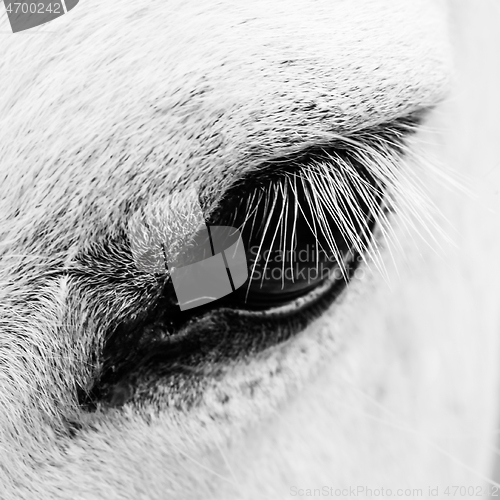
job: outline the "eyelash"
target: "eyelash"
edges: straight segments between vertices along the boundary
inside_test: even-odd
[[[345,257],[347,250],[365,260],[369,257],[371,261],[379,270],[383,270],[382,260],[375,241],[370,235],[374,225],[382,229],[386,240],[395,239],[387,217],[391,207],[391,197],[401,191],[398,176],[395,171],[405,149],[404,139],[415,131],[420,120],[420,116],[412,116],[390,124],[357,134],[349,138],[336,138],[333,146],[312,148],[291,159],[281,158],[265,165],[257,172],[238,183],[226,195],[220,204],[221,208],[212,215],[209,223],[233,226],[247,233],[247,242],[257,241],[254,261],[249,270],[250,278],[246,287],[245,303],[253,283],[252,279],[258,262],[263,260],[264,275],[269,263],[270,250],[264,251],[263,242],[268,237],[268,247],[285,255],[294,253],[297,245],[297,222],[300,218],[314,239],[316,251],[331,255],[345,279]],[[282,279],[282,290],[284,287],[284,262],[283,258]],[[237,296],[242,301],[241,293]]]

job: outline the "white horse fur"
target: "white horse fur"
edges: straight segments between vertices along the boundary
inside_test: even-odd
[[[445,496],[446,486],[494,488],[500,345],[500,234],[498,222],[499,147],[498,132],[500,68],[498,61],[500,6],[496,0],[213,0],[82,1],[69,13],[38,28],[12,35],[6,17],[1,18],[0,95],[0,499],[273,499],[341,494],[369,498],[368,488],[403,489],[405,497]],[[151,403],[88,410],[78,404],[77,387],[89,388],[97,372],[106,329],[124,316],[134,316],[150,302],[151,277],[132,269],[129,280],[120,278],[130,264],[114,240],[135,214],[141,211],[174,243],[193,229],[166,223],[174,210],[190,213],[186,198],[175,194],[194,186],[204,192],[207,213],[217,209],[222,193],[237,179],[273,159],[292,155],[313,146],[351,140],[354,149],[365,131],[391,123],[420,110],[429,110],[423,123],[405,144],[403,157],[365,152],[365,167],[389,186],[393,214],[378,213],[381,243],[372,248],[348,287],[324,314],[291,339],[242,360],[200,367],[208,380],[196,405],[183,404],[192,388],[159,387]],[[224,326],[236,338],[244,333],[230,323]],[[312,194],[329,198],[314,182]]]

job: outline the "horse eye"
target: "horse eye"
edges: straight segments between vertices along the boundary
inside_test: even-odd
[[[418,116],[369,131],[357,140],[327,148],[317,148],[292,158],[261,165],[254,173],[241,178],[224,193],[216,209],[205,222],[207,226],[227,226],[239,229],[246,251],[248,271],[248,280],[230,294],[189,310],[181,311],[171,276],[155,280],[153,290],[160,290],[154,301],[137,314],[126,316],[111,326],[105,337],[99,374],[79,396],[80,403],[91,410],[102,403],[117,407],[130,399],[138,401],[154,394],[155,381],[160,381],[175,392],[176,383],[181,385],[187,369],[194,371],[206,360],[224,363],[270,347],[291,337],[321,315],[338,298],[361,261],[360,257],[369,254],[375,243],[374,230],[385,225],[395,184],[393,172],[402,150],[399,146],[418,123]],[[208,253],[200,258],[210,258],[216,250],[197,238],[208,236],[203,232],[195,236],[195,247]],[[200,194],[200,206],[207,206],[211,200],[205,200],[203,190]],[[218,241],[219,248],[231,248],[223,242]],[[122,387],[127,387],[131,392],[123,395]]]

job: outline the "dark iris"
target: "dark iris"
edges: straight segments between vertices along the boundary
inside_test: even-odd
[[[240,188],[235,191],[234,195],[230,192],[223,203],[225,207],[231,207],[231,211],[225,210],[226,215],[218,214],[209,223],[227,224],[240,229],[246,250],[249,278],[245,284],[222,301],[231,306],[252,309],[263,309],[283,305],[308,293],[327,279],[347,280],[349,259],[366,242],[373,224],[372,215],[366,193],[361,193],[356,181],[342,180],[343,184],[335,189],[338,178],[330,178],[327,172],[309,168],[306,176],[300,171],[266,179],[262,182],[253,185],[243,197]],[[379,204],[380,196],[373,181],[365,175],[360,177],[371,189],[371,203],[375,206]]]

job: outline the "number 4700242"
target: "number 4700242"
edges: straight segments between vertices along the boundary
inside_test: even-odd
[[[35,27],[53,20],[65,14],[71,10],[77,5],[79,0],[49,0],[27,1],[19,2],[11,0],[4,0],[4,2],[8,17],[13,33],[23,31]]]

